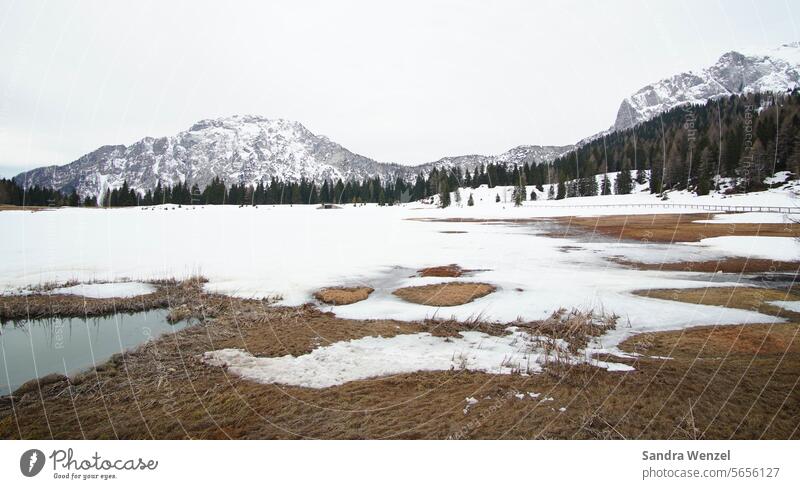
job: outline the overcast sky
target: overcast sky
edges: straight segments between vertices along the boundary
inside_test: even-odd
[[[382,161],[410,164],[431,161],[443,156],[473,153],[497,154],[519,144],[569,144],[611,126],[621,99],[649,83],[676,73],[710,65],[724,52],[735,49],[767,49],[799,39],[800,6],[792,1],[664,1],[613,2],[603,1],[373,1],[151,2],[0,0],[0,174],[7,176],[34,166],[67,163],[105,144],[129,144],[143,137],[173,135],[200,119],[236,114],[252,114],[297,120],[355,152]]]

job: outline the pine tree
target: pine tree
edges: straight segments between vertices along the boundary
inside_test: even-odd
[[[449,182],[446,174],[443,172],[439,177],[439,183],[438,188],[440,200],[440,208],[447,208],[450,204],[450,197]]]
[[[611,182],[609,178],[607,173],[603,175],[603,179],[602,179],[600,191],[601,195],[611,195],[612,193]]]
[[[524,176],[520,171],[516,183],[512,193],[512,199],[514,203],[515,207],[521,206],[523,201],[527,200],[527,197]]]
[[[645,183],[646,183],[647,179],[646,171],[642,168],[640,168],[636,173],[636,178],[635,180],[637,184],[641,185]]]
[[[560,176],[557,188],[556,200],[560,200],[565,198],[566,194],[566,188],[564,183]]]
[[[630,169],[627,163],[625,163],[616,178],[615,183],[615,194],[619,195],[630,194],[632,189],[632,182],[630,173]]]
[[[700,163],[697,174],[697,180],[696,191],[697,195],[707,195],[711,190],[713,174],[713,169],[715,162],[713,155],[709,147],[705,147],[701,152],[700,157]]]
[[[467,203],[468,206],[474,206],[474,202],[473,195],[470,193]]]
[[[551,184],[550,183],[548,190],[547,199],[550,200],[554,200],[555,198],[555,185]]]
[[[496,194],[496,197],[495,202],[498,203],[501,201],[499,194]]]
[[[303,203],[302,198],[300,191],[299,185],[294,181],[291,185],[291,199],[290,204],[299,204]]]
[[[735,172],[739,178],[738,185],[742,191],[747,192],[761,189],[763,187],[764,171],[764,163],[765,155],[763,150],[759,141],[756,141],[748,154],[743,155]]]

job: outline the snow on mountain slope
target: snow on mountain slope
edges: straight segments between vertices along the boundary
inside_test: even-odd
[[[275,177],[281,180],[298,181],[302,178],[320,183],[325,180],[360,180],[379,176],[384,181],[399,178],[409,180],[419,173],[427,174],[434,166],[450,168],[454,166],[471,169],[482,163],[505,161],[514,163],[550,161],[572,147],[520,146],[498,156],[473,155],[442,159],[434,163],[412,166],[384,163],[353,153],[325,137],[313,134],[299,122],[246,115],[203,120],[175,136],[158,138],[147,137],[129,146],[104,146],[67,165],[44,167],[21,173],[15,180],[26,186],[38,185],[70,191],[74,188],[82,195],[98,195],[108,188],[120,187],[125,180],[132,187],[141,191],[155,187],[158,182],[169,185],[185,181],[204,186],[217,176],[229,184],[236,183],[252,184]]]
[[[186,181],[204,186],[216,175],[228,183],[253,183],[273,177],[288,180],[360,179],[369,176],[379,176],[384,179],[406,174],[407,170],[399,165],[384,164],[351,152],[323,136],[314,135],[300,123],[279,119],[272,120],[256,116],[234,116],[217,119],[200,121],[187,130],[170,137],[155,138],[147,137],[129,146],[104,146],[67,165],[44,167],[20,174],[16,180],[29,186],[35,184],[69,190],[76,188],[80,194],[98,194],[108,187],[120,187],[125,180],[134,188],[142,189],[153,188],[159,182],[170,184]]]
[[[658,114],[687,103],[705,103],[707,100],[727,95],[754,92],[780,92],[800,86],[800,43],[794,42],[760,54],[744,54],[734,51],[723,54],[716,63],[698,73],[688,72],[681,73],[646,86],[624,100],[619,107],[613,130],[623,130],[650,119]]]
[[[494,163],[505,163],[522,165],[526,163],[530,165],[551,162],[556,158],[574,149],[574,145],[558,146],[520,145],[498,155],[465,155],[442,158],[434,162],[424,164],[414,168],[420,169],[427,174],[433,167],[450,169],[457,167],[463,170],[468,169],[471,173],[476,166]]]

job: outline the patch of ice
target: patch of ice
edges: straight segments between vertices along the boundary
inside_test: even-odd
[[[74,286],[52,289],[51,294],[58,294],[77,295],[89,298],[126,298],[149,294],[155,292],[155,287],[150,284],[139,282],[116,282],[112,283],[103,283],[79,284]]]
[[[800,244],[795,238],[789,237],[757,236],[721,236],[719,237],[707,238],[700,240],[700,245],[731,255],[752,258],[759,258],[784,261],[800,261]]]
[[[539,372],[549,357],[537,344],[537,338],[514,330],[505,336],[491,336],[475,331],[461,331],[461,337],[451,338],[435,337],[428,333],[398,335],[390,338],[370,337],[334,343],[300,356],[258,357],[239,349],[224,349],[204,353],[203,359],[207,364],[227,368],[229,372],[259,383],[274,383],[314,388],[324,388],[369,378],[422,371],[437,371],[464,369],[495,374],[510,374],[514,372]],[[575,363],[586,363],[612,370],[619,370],[619,365],[577,356],[568,360]]]
[[[777,306],[787,311],[797,312],[800,313],[800,301],[785,301],[777,300],[775,301],[768,301],[769,304]]]
[[[697,220],[692,222],[699,223],[726,224],[734,223],[738,224],[743,223],[766,224],[780,224],[792,222],[788,214],[784,214],[768,212],[746,212],[742,213],[725,213],[715,214],[712,219]]]

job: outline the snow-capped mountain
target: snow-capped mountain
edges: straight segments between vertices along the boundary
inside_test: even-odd
[[[129,146],[104,146],[66,165],[45,167],[25,172],[16,177],[17,181],[62,189],[75,189],[81,194],[100,194],[105,188],[121,186],[124,180],[134,188],[142,190],[155,187],[158,182],[169,185],[186,181],[204,186],[216,176],[230,183],[254,183],[274,177],[290,180],[306,179],[320,181],[327,179],[360,179],[367,176],[393,177],[405,171],[400,165],[383,164],[351,152],[323,136],[314,135],[300,123],[279,119],[273,120],[255,116],[235,116],[201,121],[174,136],[158,138],[147,137]]]
[[[147,137],[131,145],[104,146],[66,165],[44,167],[21,173],[15,179],[21,184],[28,186],[38,185],[68,191],[75,189],[82,195],[99,195],[107,188],[120,187],[126,180],[131,187],[142,191],[153,188],[160,182],[169,185],[186,181],[197,184],[202,188],[216,176],[228,183],[255,184],[275,177],[281,180],[298,181],[302,178],[320,183],[325,180],[361,180],[367,177],[380,177],[383,181],[399,178],[412,179],[419,173],[427,174],[434,166],[440,168],[458,166],[472,170],[477,164],[502,161],[514,163],[550,161],[572,147],[520,146],[498,156],[473,155],[442,159],[437,162],[414,166],[382,163],[352,152],[323,136],[314,134],[298,122],[254,116],[233,116],[201,121],[174,136],[158,138]]]
[[[425,173],[434,167],[448,169],[457,167],[463,170],[467,169],[471,172],[479,165],[486,165],[490,163],[505,163],[521,165],[526,164],[539,164],[545,162],[550,162],[556,158],[574,149],[574,145],[556,146],[522,145],[498,155],[466,155],[447,157],[442,158],[437,161],[414,167],[417,171],[421,170]]]
[[[762,54],[745,54],[734,51],[723,54],[714,65],[704,69],[699,73],[687,72],[678,74],[646,86],[624,100],[620,106],[612,130],[621,130],[626,129],[680,105],[691,103],[704,103],[708,100],[722,96],[752,92],[782,92],[800,86],[800,42],[786,44]]]

